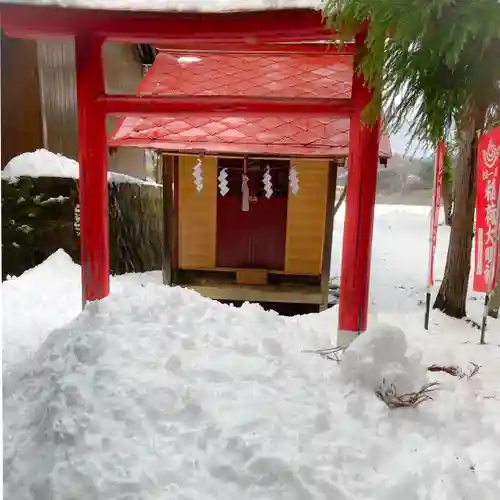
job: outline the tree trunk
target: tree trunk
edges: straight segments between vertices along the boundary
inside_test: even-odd
[[[451,184],[444,179],[443,180],[441,192],[445,217],[445,224],[452,227],[453,215],[453,188]]]
[[[453,203],[454,198],[453,179],[453,173],[452,160],[449,151],[445,151],[443,162],[444,162],[442,172],[441,195],[445,217],[445,221],[446,225],[450,226],[452,225]]]
[[[346,197],[347,189],[347,182],[338,200],[335,205],[334,210],[334,218],[337,213],[340,207],[344,201]]]
[[[456,171],[455,194],[455,203],[444,277],[433,307],[452,317],[459,318],[466,316],[466,301],[470,269],[470,262],[472,246],[475,203],[476,166],[477,158],[477,136],[476,131],[483,129],[487,107],[474,106],[464,119],[461,125],[461,135],[460,154]]]

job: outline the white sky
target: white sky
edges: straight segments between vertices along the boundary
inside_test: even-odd
[[[409,156],[422,157],[427,156],[432,154],[432,152],[426,150],[420,146],[416,144],[409,144],[408,129],[404,127],[396,134],[391,134],[390,139],[393,154],[405,155]]]

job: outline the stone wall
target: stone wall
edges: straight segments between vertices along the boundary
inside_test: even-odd
[[[18,276],[26,270],[42,262],[50,255],[60,248],[70,255],[76,263],[80,263],[80,250],[78,212],[78,183],[73,179],[46,177],[33,178],[29,177],[22,177],[15,181],[2,180],[2,280],[8,275]],[[140,272],[162,269],[163,217],[162,186],[143,184],[115,183],[109,182],[110,243],[110,265],[112,274],[121,274],[127,272]]]

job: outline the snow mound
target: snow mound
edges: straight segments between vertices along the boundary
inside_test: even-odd
[[[34,356],[4,378],[5,466],[5,491],[8,498],[68,499],[181,498],[189,499],[272,498],[304,499],[328,492],[331,498],[348,498],[327,470],[314,470],[301,450],[331,428],[331,403],[340,412],[344,404],[341,397],[329,393],[339,376],[335,365],[319,363],[316,357],[300,352],[309,342],[300,329],[290,330],[286,319],[252,304],[239,309],[216,303],[188,290],[151,285],[138,286],[124,283],[119,294],[92,305],[71,324],[52,333]]]
[[[301,350],[325,348],[336,341],[336,308],[317,314],[283,319],[252,304],[236,309],[207,300],[188,290],[161,287],[161,272],[112,277],[113,296],[80,315],[80,270],[61,252],[37,268],[3,286],[3,343],[13,349],[28,342],[30,356],[13,356],[4,373],[4,498],[48,500],[172,500],[295,500],[498,500],[500,488],[500,321],[488,322],[488,346],[478,345],[478,332],[465,323],[433,312],[430,331],[422,330],[422,310],[417,300],[426,297],[423,282],[428,225],[428,207],[377,206],[372,287],[381,320],[403,326],[404,331],[379,325],[351,344],[341,365]],[[470,380],[430,373],[429,378],[441,382],[440,390],[417,408],[391,410],[373,394],[382,377],[395,381],[391,366],[398,365],[406,381],[414,369],[416,382],[422,371],[414,350],[421,350],[426,367],[432,364],[456,364],[465,370],[471,361],[481,365],[480,373]],[[443,271],[449,230],[441,227],[436,263]],[[471,317],[481,318],[482,300],[468,300]],[[334,245],[333,266],[339,266],[341,245]],[[342,239],[342,216],[334,237]],[[411,246],[412,252],[398,252],[402,245]],[[78,317],[68,324],[70,310]]]
[[[345,382],[359,385],[374,391],[378,389],[381,385],[388,386],[394,385],[399,393],[406,393],[420,389],[426,380],[426,371],[421,362],[421,357],[419,353],[408,354],[409,350],[404,331],[395,326],[387,324],[378,324],[362,335],[358,336],[345,352],[342,359],[341,368],[342,377]]]
[[[285,500],[372,500],[469,499],[494,500],[498,498],[500,459],[495,403],[470,402],[477,399],[465,386],[461,393],[450,392],[441,407],[438,400],[416,409],[392,413],[369,391],[352,391],[352,386],[342,384],[339,365],[301,350],[320,347],[330,334],[332,314],[301,318],[283,318],[256,305],[245,305],[239,309],[213,302],[189,290],[130,280],[122,280],[111,297],[91,305],[69,325],[52,332],[33,357],[19,364],[4,379],[4,488],[6,498],[50,500],[194,499],[213,500]],[[385,329],[358,339],[346,353],[347,361],[342,368],[345,376],[350,356],[368,354],[379,367],[382,358],[405,363],[405,340],[399,331]],[[380,376],[364,367],[373,381]],[[351,364],[351,373],[363,371]]]
[[[20,276],[9,280],[2,283],[2,343],[4,369],[35,351],[53,329],[58,328],[68,323],[76,317],[81,311],[81,301],[80,266],[74,263],[69,255],[62,250],[58,250],[41,264],[27,271]]]
[[[2,178],[11,182],[16,182],[19,177],[53,177],[79,179],[79,163],[62,155],[53,153],[44,149],[40,149],[33,152],[24,153],[12,159],[5,167],[2,172]],[[108,172],[108,182],[134,184],[157,185],[156,183],[142,180],[120,173]]]

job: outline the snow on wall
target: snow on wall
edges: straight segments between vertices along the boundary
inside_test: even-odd
[[[6,165],[1,174],[1,178],[9,181],[16,182],[19,177],[49,177],[68,178],[79,179],[79,164],[75,161],[59,154],[55,154],[43,149],[32,152],[24,153],[14,158]],[[119,183],[157,185],[148,181],[144,181],[127,175],[113,172],[108,172],[108,182]]]
[[[62,7],[83,8],[109,10],[152,11],[179,12],[222,12],[255,11],[297,9],[320,9],[324,0],[37,0],[16,0],[9,2],[32,5],[50,5]]]

